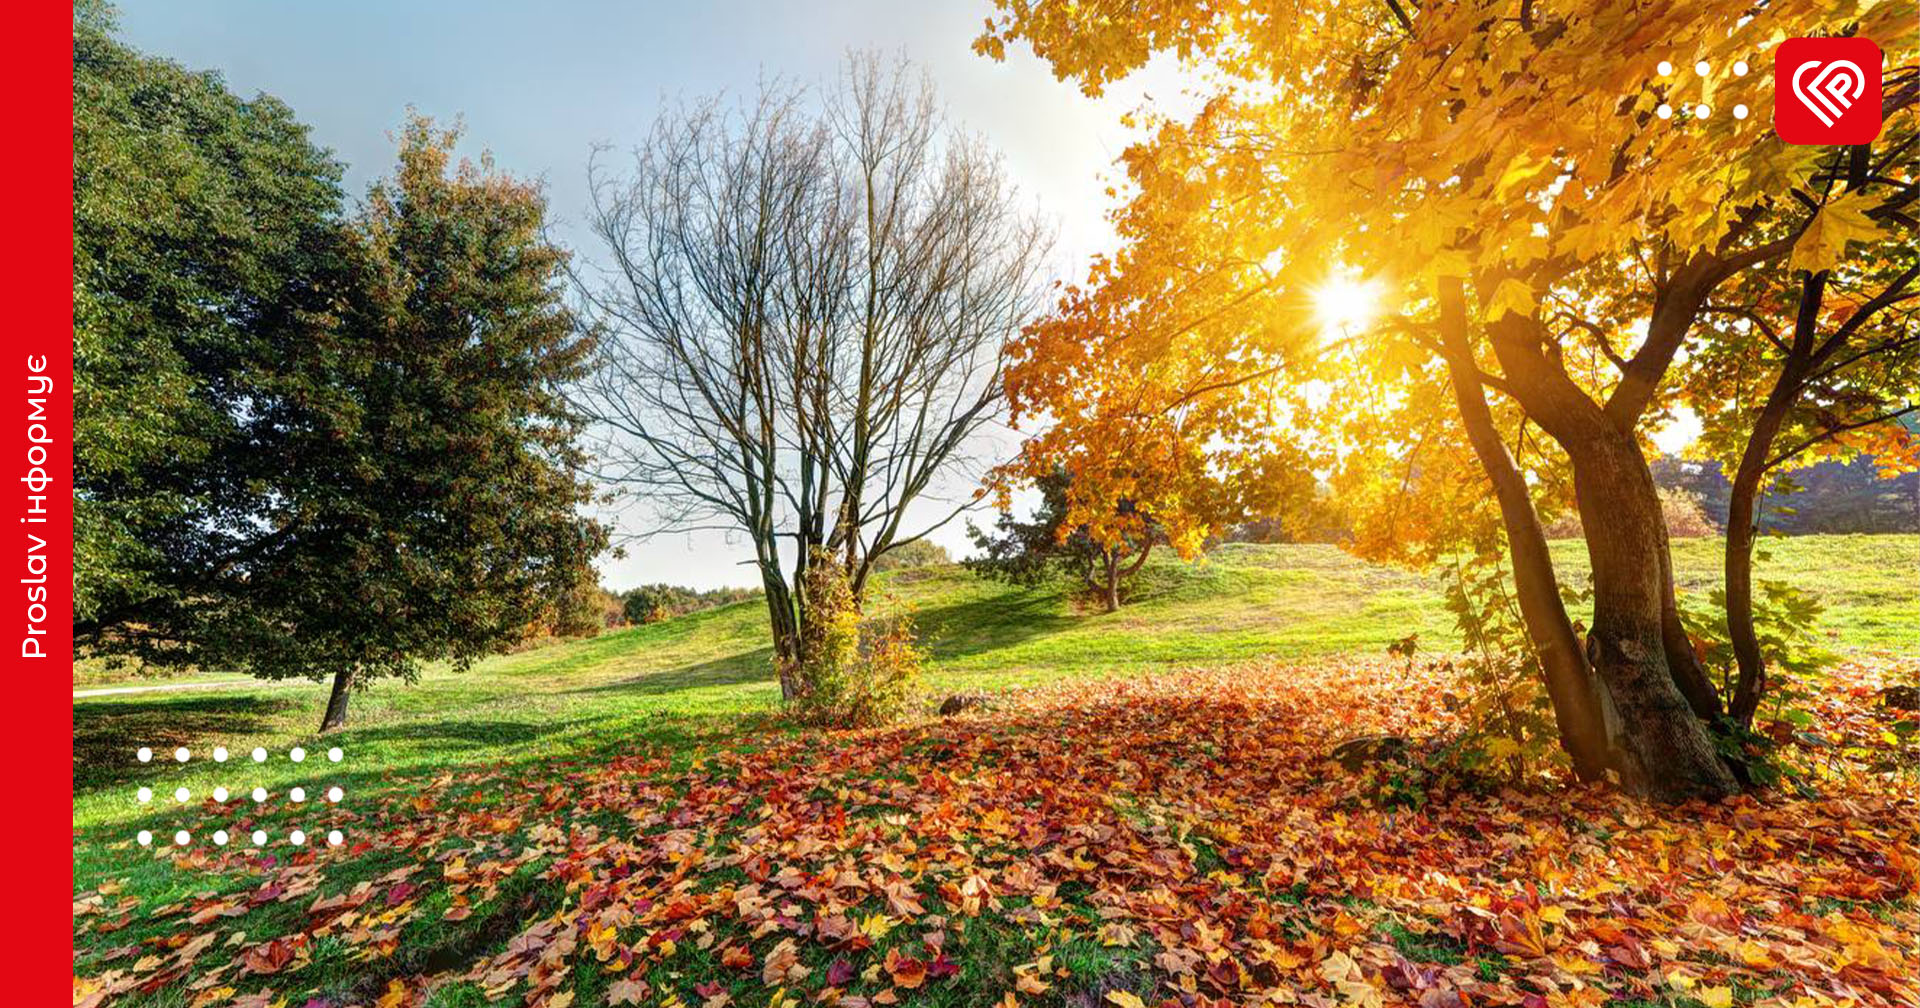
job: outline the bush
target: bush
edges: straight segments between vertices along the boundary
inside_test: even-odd
[[[1699,494],[1681,488],[1661,486],[1657,489],[1669,538],[1698,538],[1718,535],[1721,531],[1707,515]],[[1577,511],[1570,509],[1559,515],[1545,526],[1545,535],[1551,539],[1578,538],[1583,537],[1583,527]]]
[[[1706,515],[1700,495],[1686,490],[1662,487],[1658,491],[1669,536],[1673,538],[1697,538],[1717,535],[1720,531]]]
[[[949,552],[943,547],[926,539],[917,539],[886,551],[876,559],[873,566],[874,572],[884,572],[923,567],[949,564],[953,562]]]
[[[591,637],[625,622],[621,597],[600,586],[594,568],[587,567],[569,589],[543,607],[539,618],[527,625],[509,650],[517,651],[541,645],[555,638]]]
[[[828,555],[819,552],[801,580],[800,590],[810,616],[797,665],[787,672],[799,688],[789,710],[802,723],[824,727],[853,728],[878,726],[899,717],[919,676],[927,655],[915,642],[912,621],[905,613],[864,622],[843,567]]]

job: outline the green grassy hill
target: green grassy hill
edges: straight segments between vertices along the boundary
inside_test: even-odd
[[[1299,657],[1346,652],[1379,653],[1389,642],[1417,632],[1426,650],[1448,650],[1455,640],[1431,576],[1365,564],[1327,545],[1230,545],[1191,565],[1168,555],[1147,566],[1132,604],[1112,615],[1081,606],[1060,586],[1026,591],[982,580],[959,567],[925,568],[882,577],[879,590],[912,607],[933,661],[926,685],[930,701],[960,689],[996,689],[1076,676],[1115,675],[1150,667],[1204,665],[1262,656]],[[353,698],[352,726],[335,736],[367,779],[407,770],[597,752],[643,740],[675,748],[740,735],[752,718],[778,708],[760,604],[742,603],[671,620],[490,659],[465,673],[430,668],[417,684],[383,681]],[[242,682],[226,688],[85,698],[75,702],[75,826],[132,827],[145,811],[127,797],[133,784],[159,771],[130,761],[133,748],[284,748],[310,740],[326,695],[321,684]],[[1912,588],[1920,560],[1920,535],[1804,537],[1773,542],[1761,576],[1787,579],[1819,594],[1828,607],[1823,621],[1835,647],[1920,654],[1920,595]],[[1676,567],[1683,591],[1704,592],[1718,581],[1719,541],[1693,540],[1676,544]],[[1584,562],[1577,541],[1554,547],[1565,576],[1578,578]],[[213,764],[196,761],[193,769],[168,770],[168,780],[192,785],[198,771],[214,780]],[[296,767],[268,763],[261,784],[294,779]]]

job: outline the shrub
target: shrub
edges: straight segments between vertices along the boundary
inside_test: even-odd
[[[799,685],[789,710],[797,720],[810,725],[845,728],[870,727],[892,721],[903,710],[925,662],[925,652],[915,644],[912,620],[904,613],[864,622],[843,567],[824,552],[818,553],[801,580],[802,599],[810,614],[797,663],[783,673]]]
[[[888,550],[876,559],[873,566],[874,572],[884,572],[923,567],[949,564],[953,562],[950,554],[945,548],[926,539],[916,539]]]
[[[625,623],[621,597],[601,587],[593,568],[585,567],[572,586],[543,606],[538,618],[525,626],[509,650],[516,652],[543,645],[556,638],[590,637]]]
[[[1700,495],[1685,489],[1664,486],[1657,489],[1668,534],[1672,538],[1694,538],[1720,535],[1720,530],[1707,515]],[[1558,515],[1544,527],[1545,534],[1549,539],[1579,538],[1583,536],[1583,527],[1577,511],[1570,509]]]
[[[1717,535],[1719,530],[1705,513],[1700,495],[1683,489],[1661,487],[1658,492],[1669,536],[1675,538],[1697,538]]]

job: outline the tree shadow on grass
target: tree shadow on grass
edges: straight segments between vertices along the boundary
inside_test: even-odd
[[[630,695],[656,696],[709,687],[774,681],[772,647],[768,646],[678,668],[650,671],[609,683],[567,691],[572,694],[618,693]]]
[[[528,743],[573,726],[574,722],[555,721],[539,724],[517,721],[495,720],[462,720],[430,723],[409,723],[361,729],[350,728],[328,738],[344,746],[401,741],[416,743],[433,743],[437,749],[481,748],[498,745]]]
[[[1080,616],[1062,612],[1058,592],[1044,588],[1029,590],[1016,589],[993,597],[917,610],[912,615],[919,639],[935,661],[946,661],[1014,646],[1028,639],[1071,628],[1079,624]],[[568,691],[576,694],[609,693],[648,696],[665,695],[703,688],[774,681],[772,647],[768,645],[695,664],[640,673],[617,681]]]
[[[245,695],[222,696],[77,703],[73,710],[73,777],[76,788],[121,783],[155,775],[163,763],[171,762],[170,750],[182,745],[195,750],[203,740],[249,734],[264,730],[273,717],[303,702],[306,698]],[[143,764],[136,761],[134,752],[144,745],[155,752],[154,762]]]
[[[1009,648],[1033,638],[1070,629],[1081,623],[1082,617],[1063,612],[1058,589],[1045,588],[1016,590],[989,598],[954,603],[916,611],[912,616],[920,641],[937,663]]]

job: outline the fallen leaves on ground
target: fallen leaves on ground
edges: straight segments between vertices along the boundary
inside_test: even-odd
[[[1612,1000],[1708,1005],[1901,1005],[1920,1000],[1919,791],[1912,770],[1882,773],[1894,713],[1872,705],[1882,670],[1852,665],[1826,690],[1820,726],[1801,733],[1817,775],[1805,797],[1771,794],[1663,810],[1596,786],[1440,795],[1418,811],[1375,809],[1324,755],[1337,741],[1365,734],[1427,732],[1447,723],[1443,672],[1348,660],[1299,666],[1261,664],[1060,686],[1007,697],[991,712],[863,733],[783,735],[675,768],[661,753],[633,753],[588,763],[442,774],[395,791],[355,825],[356,846],[273,858],[243,852],[151,854],[228,884],[163,906],[143,907],[116,881],[76,895],[76,1005],[97,1006],[183,990],[189,1005],[407,1008],[461,984],[503,1004],[868,1005],[915,1004],[948,991],[956,1003],[1122,1005],[1597,1006]]]

